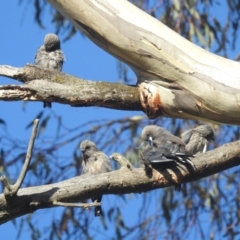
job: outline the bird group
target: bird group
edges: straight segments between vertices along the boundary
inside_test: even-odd
[[[214,140],[214,133],[212,128],[208,125],[201,125],[194,128],[183,133],[181,139],[175,136],[162,127],[154,125],[149,125],[142,129],[141,137],[144,146],[143,151],[143,157],[154,169],[159,170],[165,167],[169,164],[179,162],[183,164],[189,164],[190,166],[194,166],[190,158],[199,153],[206,152],[208,141]],[[96,175],[97,174],[109,172],[112,170],[110,160],[105,153],[101,152],[92,141],[84,140],[80,145],[83,158],[82,165],[82,174]],[[102,210],[100,205],[95,208],[95,216],[99,216],[102,215]],[[92,199],[93,202],[101,202],[102,196],[98,196]],[[175,190],[180,190],[180,184],[175,186]]]
[[[195,167],[190,158],[197,154],[206,152],[207,148],[207,144],[209,140],[214,140],[214,133],[212,128],[208,125],[203,125],[198,126],[183,133],[181,139],[175,136],[163,128],[155,125],[150,125],[145,127],[142,132],[141,137],[146,145],[143,150],[143,155],[145,159],[151,164],[153,168],[157,170],[161,169],[165,167],[167,163],[175,163],[179,162],[183,164],[190,164],[191,167]],[[180,191],[181,185],[175,185],[175,190]]]
[[[154,125],[149,125],[142,130],[141,137],[145,145],[143,149],[143,157],[153,168],[159,170],[165,167],[169,164],[179,162],[183,164],[189,164],[190,166],[194,166],[190,158],[197,154],[206,152],[208,141],[214,140],[214,133],[212,128],[208,125],[201,125],[194,128],[183,133],[181,139],[175,136],[162,127]],[[60,41],[57,35],[50,33],[45,36],[43,45],[38,50],[35,57],[35,65],[46,68],[58,71],[61,71],[65,58],[60,46]],[[80,148],[83,156],[82,167],[82,174],[87,174],[94,175],[108,172],[112,170],[110,161],[108,157],[96,147],[95,143],[85,139],[80,145]],[[102,210],[100,205],[95,208],[95,216],[99,216],[102,215]],[[102,196],[98,196],[91,199],[94,202],[101,202]],[[44,102],[44,107],[51,107],[51,102]],[[175,186],[175,190],[180,190],[180,184]]]

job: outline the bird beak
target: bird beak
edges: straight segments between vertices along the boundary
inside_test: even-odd
[[[145,145],[145,142],[142,142],[140,145],[135,147],[137,149],[138,149]]]
[[[153,146],[153,140],[151,136],[148,138],[148,144],[151,146]]]

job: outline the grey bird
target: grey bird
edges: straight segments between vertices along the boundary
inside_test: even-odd
[[[165,151],[167,150],[173,155],[180,161],[184,163],[187,162],[193,165],[193,164],[189,159],[190,156],[192,156],[186,149],[186,144],[179,138],[175,136],[165,129],[161,127],[154,125],[150,125],[145,127],[142,131],[141,136],[142,140],[148,144],[149,145],[160,150],[160,148]]]
[[[111,163],[108,157],[102,152],[97,148],[94,142],[88,140],[84,140],[80,145],[80,148],[83,156],[82,169],[82,174],[96,175],[102,173],[109,172],[112,170],[111,165]],[[95,216],[99,216],[102,215],[102,211],[101,206],[97,206],[96,208],[95,206]],[[92,199],[93,202],[101,202],[102,196],[98,196],[93,198]]]
[[[181,135],[182,140],[186,145],[186,150],[190,152],[190,153],[194,155],[199,153],[203,153],[207,151],[207,145],[210,140],[214,140],[214,132],[210,125],[202,124],[202,125],[196,127],[185,132]]]
[[[62,70],[63,63],[65,59],[64,55],[60,47],[60,41],[57,35],[55,34],[49,33],[51,34],[46,34],[44,39],[44,43],[38,50],[35,56],[35,65],[37,65],[41,67],[46,68],[52,69],[60,71]],[[51,102],[44,102],[44,107],[51,107]]]
[[[143,154],[146,160],[151,164],[153,168],[157,169],[160,167],[162,167],[171,162],[180,162],[184,164],[189,163],[192,167],[194,165],[189,158],[193,155],[186,150],[186,144],[179,138],[175,136],[165,129],[161,127],[154,125],[150,125],[145,127],[142,131],[141,136],[142,140],[148,144],[143,151]],[[181,186],[180,184],[175,185],[175,190],[179,191]]]
[[[192,166],[192,164],[188,158],[189,156],[185,154],[183,156],[180,152],[180,155],[178,152],[173,154],[170,149],[162,146],[158,146],[157,148],[149,145],[148,145],[143,149],[143,153],[142,151],[145,160],[155,169],[159,171],[162,169],[172,165],[175,164],[180,161],[185,164],[187,160]],[[179,192],[181,188],[181,184],[176,184],[175,186],[175,190]]]

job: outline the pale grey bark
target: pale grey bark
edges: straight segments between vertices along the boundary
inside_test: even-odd
[[[73,23],[76,28],[83,32],[94,42],[109,53],[128,64],[135,72],[138,78],[140,85],[139,90],[142,107],[149,117],[153,118],[164,115],[172,117],[186,118],[219,122],[240,125],[240,62],[231,61],[208,52],[185,39],[167,27],[159,21],[127,1],[96,0],[71,0],[67,1],[63,0],[48,0],[54,7]]]
[[[28,65],[23,68],[16,68],[9,66],[0,66],[0,76],[3,76],[15,79],[25,83],[24,85],[6,85],[0,86],[0,101],[17,101],[21,100],[32,101],[38,101],[47,100],[51,102],[56,102],[77,107],[84,106],[96,106],[124,110],[142,110],[137,86],[133,86],[116,83],[110,83],[99,81],[94,81],[86,80],[56,71],[47,69],[43,69],[39,67],[31,65]]]
[[[214,174],[238,165],[240,164],[240,141],[235,141],[237,142],[230,143],[208,152],[198,155],[192,160],[195,166],[195,169],[187,169],[187,165],[182,165],[179,167],[168,168],[161,171],[152,170],[152,173],[147,175],[144,168],[130,168],[123,167],[116,171],[96,175],[94,179],[90,176],[83,175],[81,176],[72,178],[68,180],[53,184],[23,188],[18,191],[17,195],[12,198],[11,201],[7,201],[4,194],[0,194],[0,225],[15,218],[35,211],[40,209],[56,207],[55,202],[66,202],[70,203],[79,202],[90,198],[94,195],[98,195],[100,191],[103,194],[113,194],[140,193],[154,189],[167,187],[184,182],[196,181],[197,180]]]

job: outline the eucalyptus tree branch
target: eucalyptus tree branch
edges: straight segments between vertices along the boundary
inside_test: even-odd
[[[53,184],[24,188],[20,189],[17,194],[11,198],[11,201],[7,201],[4,194],[0,194],[0,224],[7,222],[18,217],[35,211],[40,209],[56,207],[55,203],[58,202],[72,203],[82,201],[99,195],[99,193],[103,194],[115,194],[138,193],[145,192],[150,190],[172,186],[184,182],[189,182],[198,180],[238,165],[240,164],[240,141],[236,141],[222,146],[206,153],[198,155],[192,160],[196,168],[190,168],[188,169],[186,165],[177,165],[173,167],[164,169],[159,172],[153,169],[151,176],[147,176],[144,168],[133,168],[131,171],[124,167],[112,172],[92,176],[84,175]]]
[[[59,206],[70,207],[75,207],[87,209],[90,207],[102,206],[101,205],[101,203],[100,202],[86,203],[71,203],[61,202],[55,201],[54,200],[53,205]]]
[[[118,83],[110,83],[97,81],[89,81],[56,71],[48,69],[43,69],[33,65],[28,65],[23,68],[15,68],[8,66],[0,66],[0,76],[4,76],[18,80],[24,83],[24,85],[8,85],[0,86],[0,101],[17,101],[21,100],[38,101],[45,101],[56,102],[64,104],[68,104],[75,107],[90,106],[97,106],[122,110],[132,110],[145,111],[146,109],[141,103],[140,99],[148,101],[158,94],[153,81],[151,86],[146,82],[136,86],[126,85]],[[177,91],[180,95],[175,100],[175,111],[171,113],[164,113],[164,115],[172,117],[189,118],[193,119],[213,121],[221,123],[233,124],[240,125],[240,109],[239,104],[232,108],[220,110],[216,109],[214,111],[214,116],[205,111],[200,112],[195,112],[194,115],[184,114],[188,111],[191,111],[191,104],[195,102],[188,93],[186,89],[182,91]],[[184,102],[188,105],[182,107],[185,109],[179,116],[177,108]],[[220,100],[215,105],[217,109],[224,99],[219,99]],[[236,100],[240,91],[234,95]],[[225,103],[232,102],[228,99]],[[160,95],[158,95],[159,99],[158,99],[161,103]],[[157,112],[158,107],[154,108]],[[239,108],[237,112],[235,108]]]
[[[139,89],[141,103],[144,110],[151,119],[163,115],[173,117],[204,120],[240,125],[240,107],[239,103],[240,95],[240,63],[226,59],[210,53],[188,41],[167,27],[159,21],[135,6],[128,1],[96,0],[83,1],[75,0],[48,0],[59,12],[72,22],[75,27],[84,33],[94,42],[103,49],[127,64],[133,69],[138,77]]]
[[[23,68],[14,68],[10,66],[0,66],[0,75],[18,80],[26,84],[22,85],[6,85],[0,87],[0,100],[5,101],[15,101],[20,100],[39,101],[46,100],[52,102],[56,102],[64,104],[69,104],[76,107],[85,106],[99,106],[109,108],[124,110],[141,110],[142,108],[140,102],[139,94],[137,86],[133,86],[116,83],[110,83],[99,81],[84,80],[55,70],[45,69],[32,65],[27,65]]]

